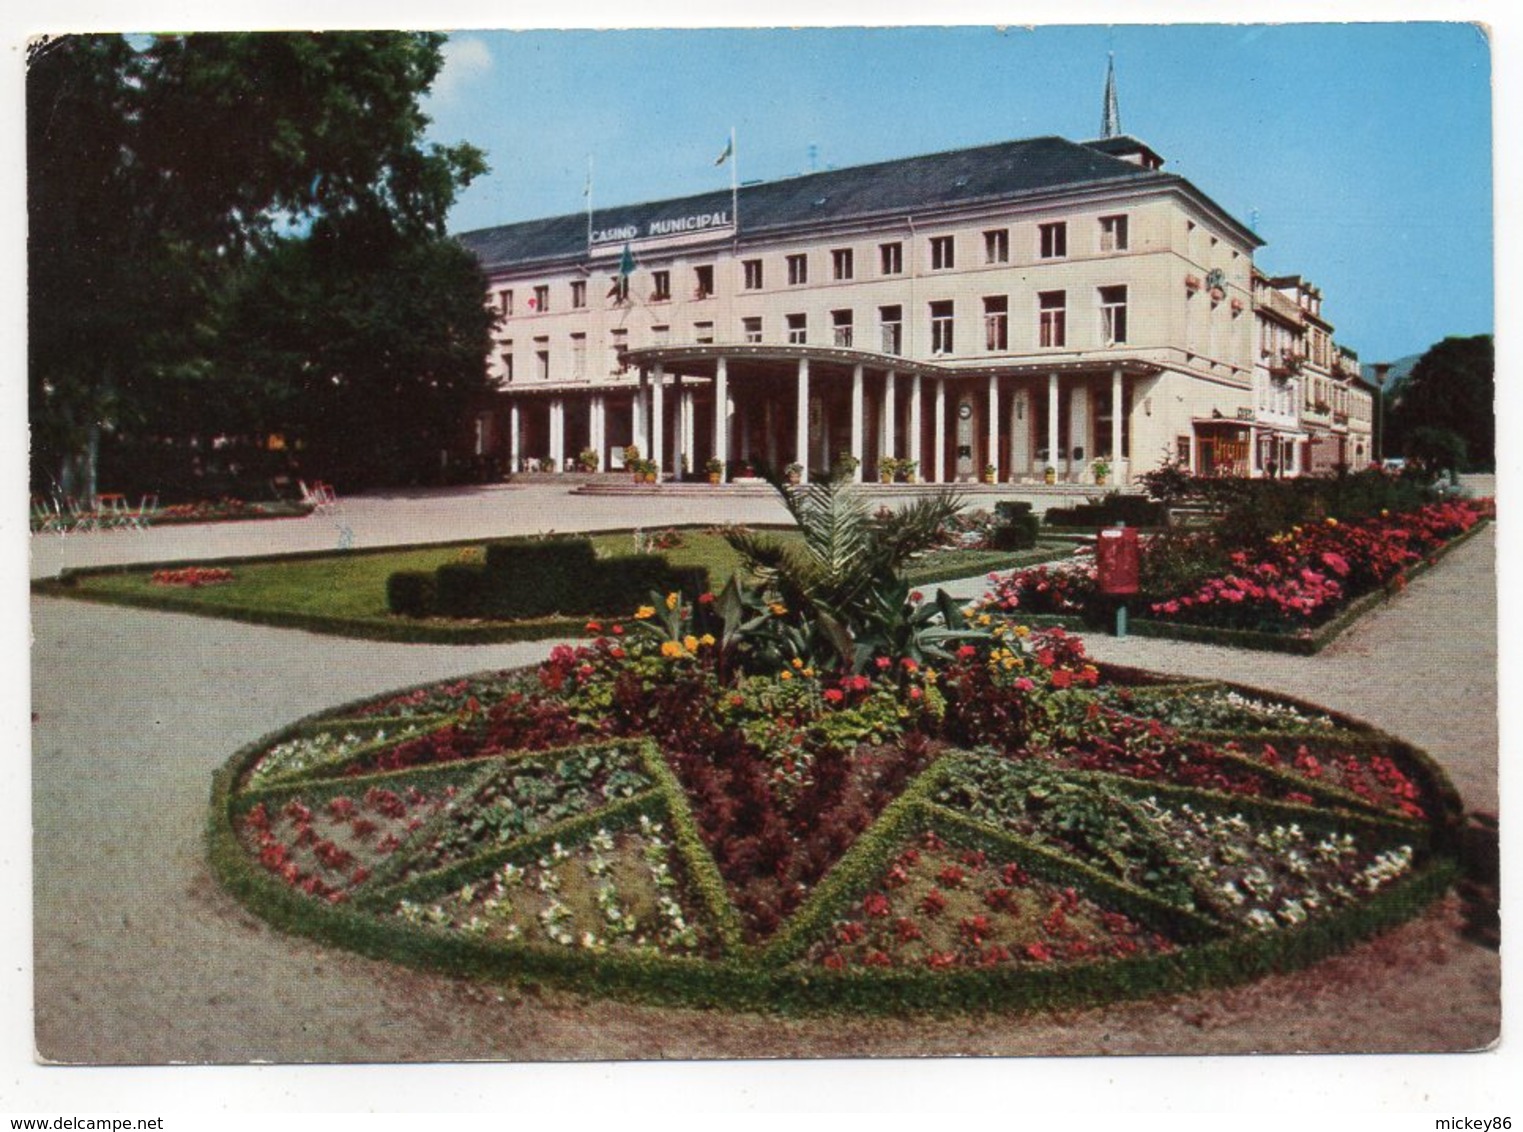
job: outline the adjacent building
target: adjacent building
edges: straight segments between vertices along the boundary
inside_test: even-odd
[[[491,228],[460,236],[488,272],[489,301],[500,316],[491,371],[499,390],[472,422],[472,452],[511,468],[621,467],[628,445],[672,476],[714,465],[733,477],[760,466],[814,472],[851,455],[862,478],[909,460],[921,481],[1125,481],[1171,460],[1205,473],[1296,474],[1369,458],[1369,395],[1351,385],[1352,355],[1333,346],[1318,292],[1296,277],[1267,278],[1252,263],[1260,239],[1136,138],[1118,135],[1080,143],[1053,136],[1018,140]]]

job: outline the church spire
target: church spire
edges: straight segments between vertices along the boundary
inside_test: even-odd
[[[1114,52],[1110,53],[1105,89],[1101,133],[1101,138],[1111,138],[1121,135],[1119,107],[1116,89],[1114,62]]]

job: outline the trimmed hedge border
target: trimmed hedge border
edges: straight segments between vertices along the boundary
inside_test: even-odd
[[[1394,841],[1404,828],[1430,832],[1433,857],[1411,874],[1358,905],[1294,928],[1224,938],[1219,925],[1076,861],[928,801],[956,752],[934,761],[852,846],[777,935],[759,947],[744,945],[738,915],[702,842],[678,781],[653,743],[641,739],[641,759],[655,787],[554,824],[485,854],[388,886],[356,890],[353,904],[331,904],[306,897],[262,868],[241,844],[233,818],[257,799],[237,797],[236,787],[264,751],[309,726],[377,701],[370,696],[274,733],[241,749],[214,774],[207,834],[213,872],[232,894],[276,927],[377,958],[473,978],[589,988],[636,1000],[767,1012],[972,1013],[1078,1006],[1241,983],[1268,973],[1294,971],[1411,918],[1446,891],[1458,873],[1451,836],[1462,821],[1459,801],[1441,768],[1417,749],[1374,731],[1432,783],[1445,812],[1427,826],[1347,811],[1324,812],[1293,804],[1224,795],[1209,802],[1280,818],[1304,812],[1308,821],[1389,829]],[[889,855],[920,823],[952,841],[1009,856],[1049,881],[1076,883],[1148,924],[1166,924],[1177,938],[1199,940],[1175,952],[1120,961],[944,971],[803,968],[793,962],[849,902],[875,881]],[[554,842],[634,820],[642,813],[667,820],[694,898],[704,906],[724,957],[714,960],[616,951],[594,952],[523,942],[487,941],[368,913],[403,895],[442,892],[481,873],[485,856],[526,860]],[[341,781],[343,790],[364,782],[398,784],[488,775],[500,767],[502,755],[463,767],[437,765]],[[1131,783],[1132,790],[1162,794],[1167,784]],[[1208,792],[1177,788],[1182,796],[1205,798]],[[1168,686],[1170,678],[1153,676],[1154,686]]]
[[[1394,595],[1391,589],[1379,589],[1357,598],[1327,622],[1303,636],[1252,630],[1240,630],[1132,617],[1128,618],[1128,633],[1134,636],[1185,641],[1258,651],[1270,651],[1309,656],[1319,653],[1368,612],[1389,601]],[[1406,571],[1405,580],[1409,583],[1433,568],[1450,552],[1474,537],[1495,520],[1482,519]],[[1069,614],[1030,614],[1021,612],[1015,615],[1020,621],[1033,627],[1059,627],[1067,629],[1094,631],[1096,624],[1082,616]]]

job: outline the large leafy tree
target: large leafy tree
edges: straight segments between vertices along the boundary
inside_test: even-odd
[[[440,70],[442,35],[421,33],[239,34],[127,38],[103,35],[66,36],[40,44],[31,51],[27,87],[29,199],[29,319],[34,478],[78,491],[93,491],[93,455],[102,430],[149,428],[169,432],[202,427],[210,414],[263,412],[266,383],[226,381],[223,319],[240,306],[223,298],[261,256],[286,254],[285,243],[324,231],[332,239],[385,239],[391,256],[449,258],[431,244],[443,242],[446,213],[459,188],[484,169],[480,153],[470,146],[425,146],[419,100]],[[418,326],[426,311],[392,312],[399,325]],[[436,378],[422,365],[414,375],[425,386]]]
[[[1407,380],[1391,395],[1386,449],[1420,457],[1429,455],[1435,433],[1451,433],[1459,440],[1471,468],[1491,468],[1495,461],[1495,366],[1493,338],[1489,334],[1470,337],[1448,337],[1429,348],[1417,362]],[[1415,442],[1421,450],[1409,452]]]

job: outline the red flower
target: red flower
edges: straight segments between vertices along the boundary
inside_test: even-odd
[[[838,689],[827,689],[823,694],[823,698],[828,702],[834,704],[839,704],[844,701],[844,693]]]
[[[938,916],[946,909],[946,897],[937,889],[933,888],[922,899],[919,905],[920,911],[927,916]]]
[[[875,892],[867,895],[863,901],[863,910],[866,915],[877,918],[886,917],[890,914],[891,906],[889,898],[881,893]]]
[[[1053,953],[1047,945],[1041,942],[1034,942],[1026,946],[1025,951],[1027,958],[1035,962],[1049,962],[1054,958]]]
[[[960,888],[966,876],[962,868],[955,865],[948,865],[938,873],[938,882],[949,888]]]

